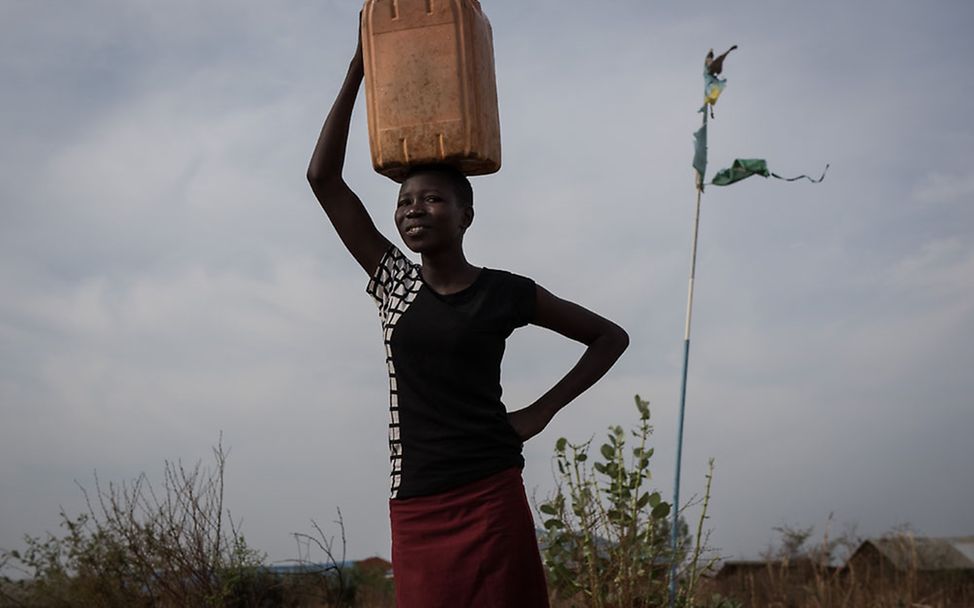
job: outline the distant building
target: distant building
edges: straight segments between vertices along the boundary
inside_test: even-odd
[[[864,540],[839,569],[805,557],[783,560],[726,560],[712,580],[715,592],[744,601],[748,606],[797,605],[814,590],[828,586],[859,597],[913,597],[936,598],[939,606],[974,606],[974,536],[942,538],[916,537],[907,534]]]
[[[264,571],[278,575],[335,575],[340,571],[348,573],[355,571],[368,575],[376,575],[381,578],[392,578],[392,563],[378,556],[355,561],[347,561],[335,563],[327,562],[319,563],[299,561],[273,564],[262,567]]]
[[[844,570],[847,577],[865,581],[876,588],[888,585],[893,581],[905,584],[921,597],[940,597],[946,605],[969,606],[974,597],[974,536],[941,538],[915,537],[907,535],[865,540],[847,560]]]
[[[392,563],[378,556],[360,560],[354,563],[354,568],[364,574],[369,575],[374,575],[378,577],[392,579]]]
[[[713,589],[723,595],[745,601],[747,605],[764,605],[775,599],[800,599],[803,594],[802,589],[810,581],[814,580],[817,570],[819,575],[832,575],[836,569],[830,566],[819,566],[806,556],[792,559],[770,560],[725,560],[713,578]]]
[[[900,535],[892,537],[886,537],[866,540],[858,547],[846,562],[846,568],[863,572],[870,571],[879,574],[894,574],[914,571],[924,573],[948,573],[974,575],[974,536],[935,538]]]

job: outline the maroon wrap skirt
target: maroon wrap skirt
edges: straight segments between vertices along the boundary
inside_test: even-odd
[[[392,556],[397,608],[548,608],[547,589],[532,518],[519,468],[511,468],[486,478],[440,494],[389,501],[392,533]]]

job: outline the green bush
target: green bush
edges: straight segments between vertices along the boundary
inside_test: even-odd
[[[598,461],[589,461],[592,440],[576,445],[561,437],[555,444],[556,492],[538,506],[544,525],[542,551],[552,590],[561,599],[593,608],[659,606],[667,603],[670,566],[675,562],[682,567],[680,605],[692,606],[695,585],[700,572],[698,565],[702,552],[700,527],[694,544],[684,521],[680,520],[679,542],[675,555],[671,546],[670,525],[671,505],[649,486],[652,477],[650,467],[653,450],[648,444],[651,433],[649,402],[634,397],[640,421],[630,432],[634,445],[630,448],[627,433],[619,426],[610,427],[606,442],[598,448]],[[708,475],[707,493],[700,522],[702,527],[710,488]]]

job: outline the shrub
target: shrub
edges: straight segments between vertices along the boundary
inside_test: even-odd
[[[650,461],[654,450],[647,444],[652,432],[649,404],[638,396],[634,398],[640,421],[630,432],[635,444],[629,449],[627,434],[620,426],[610,427],[606,442],[599,447],[599,462],[588,461],[592,440],[576,445],[561,437],[555,444],[556,492],[538,507],[544,522],[542,551],[552,590],[559,598],[594,608],[666,605],[670,567],[674,562],[682,567],[680,605],[692,605],[695,584],[701,572],[698,563],[702,554],[702,524],[705,517],[710,488],[709,475],[703,508],[695,542],[691,540],[685,522],[680,520],[680,540],[675,554],[671,548],[670,523],[671,505],[662,499],[659,492],[648,487],[651,478]]]
[[[25,577],[15,581],[5,576],[0,591],[6,604],[15,605],[74,606],[204,606],[259,605],[258,588],[268,592],[274,583],[257,570],[264,556],[250,548],[223,504],[225,453],[221,444],[213,449],[214,468],[204,468],[201,462],[188,469],[179,462],[166,462],[162,487],[154,488],[144,473],[132,482],[102,486],[96,474],[94,494],[81,487],[88,506],[87,512],[73,517],[62,511],[60,526],[65,532],[60,536],[26,537],[24,551],[4,551],[0,556],[3,565]]]

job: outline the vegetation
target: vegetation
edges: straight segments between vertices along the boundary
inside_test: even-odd
[[[650,406],[637,396],[638,423],[628,432],[614,425],[592,459],[593,439],[576,445],[561,437],[555,444],[556,491],[538,506],[544,526],[541,542],[554,607],[643,608],[668,605],[670,567],[676,564],[678,588],[675,605],[685,608],[852,608],[950,608],[974,605],[974,577],[970,571],[930,568],[923,565],[925,552],[909,529],[893,530],[886,538],[898,557],[895,568],[857,550],[863,540],[848,526],[840,535],[831,534],[831,518],[818,542],[813,527],[778,526],[779,539],[758,562],[746,563],[729,575],[726,568],[713,577],[716,558],[706,548],[706,530],[713,465],[711,461],[694,531],[680,517],[677,551],[670,549],[671,506],[651,487]],[[345,531],[340,510],[336,522],[340,534],[337,541],[312,520],[313,534],[295,533],[299,557],[286,565],[266,566],[264,554],[250,547],[223,501],[226,454],[218,443],[211,467],[166,462],[162,484],[154,487],[144,474],[129,483],[102,485],[96,474],[92,493],[82,487],[88,510],[74,517],[62,511],[59,533],[26,538],[22,550],[0,550],[0,608],[27,607],[201,607],[388,608],[394,606],[393,586],[383,566],[347,565]]]
[[[671,545],[670,524],[671,505],[650,487],[653,450],[648,444],[651,433],[649,403],[637,395],[634,402],[640,417],[636,427],[627,433],[619,426],[610,427],[606,442],[599,447],[597,461],[589,461],[592,440],[574,445],[561,437],[555,445],[556,492],[538,507],[544,521],[545,534],[542,540],[542,550],[551,588],[557,601],[567,606],[584,606],[593,608],[667,606],[671,565],[678,566],[678,606],[698,605],[697,584],[702,574],[713,562],[706,557],[703,527],[709,502],[712,461],[695,537],[691,538],[685,522],[680,518],[679,540],[675,554]]]
[[[0,606],[105,607],[153,607],[352,606],[357,584],[367,580],[367,575],[344,569],[344,561],[335,561],[331,542],[315,523],[317,536],[297,535],[323,549],[327,560],[323,565],[302,561],[301,576],[283,576],[262,564],[266,556],[250,547],[223,503],[226,454],[220,444],[213,451],[213,468],[166,462],[161,488],[152,487],[144,473],[130,483],[102,485],[96,476],[93,494],[82,488],[88,507],[87,512],[73,517],[61,511],[60,534],[25,538],[25,549],[0,552]],[[339,512],[339,525],[342,530],[342,555],[344,559],[344,530]]]
[[[96,475],[93,495],[83,488],[89,512],[73,517],[61,511],[63,536],[26,537],[26,550],[3,553],[4,561],[28,577],[16,583],[8,580],[3,589],[4,599],[13,605],[94,606],[201,606],[224,605],[240,593],[241,583],[254,578],[263,556],[249,548],[223,505],[223,477],[226,457],[221,445],[214,449],[215,468],[204,470],[199,462],[193,469],[167,461],[161,491],[152,487],[144,474],[130,483],[102,485]]]

